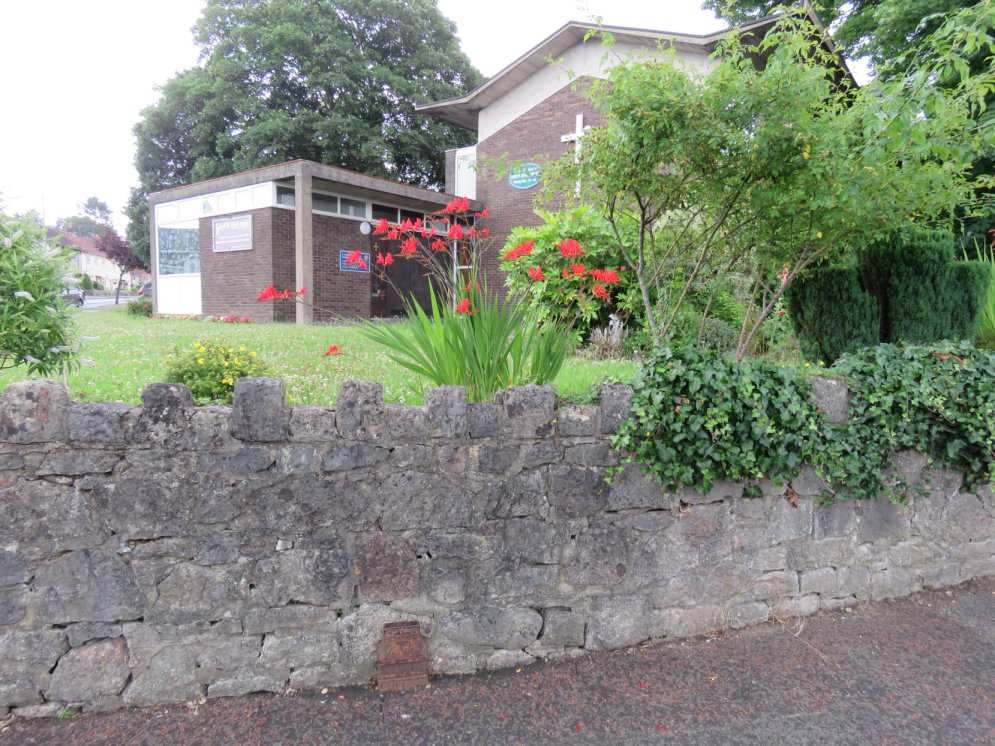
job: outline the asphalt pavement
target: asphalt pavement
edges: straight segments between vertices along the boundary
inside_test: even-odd
[[[434,679],[427,689],[383,695],[366,688],[251,696],[168,707],[136,709],[45,720],[8,719],[0,727],[0,744],[180,744],[187,746],[234,744],[687,744],[995,744],[995,577],[943,591],[928,591],[909,598],[861,605],[848,611],[825,612],[802,620],[784,620],[713,637],[663,644],[489,674]]]

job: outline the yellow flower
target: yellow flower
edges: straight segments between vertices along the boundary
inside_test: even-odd
[[[203,365],[204,363],[204,359],[202,358],[198,358],[198,364]]]
[[[811,145],[807,143],[804,147],[802,155],[805,160],[809,160],[811,155]]]
[[[240,346],[239,348],[239,352],[246,352],[247,350],[248,349],[244,346]]]
[[[254,351],[253,351],[250,353],[251,357],[256,357],[257,355],[258,354]]]
[[[820,231],[818,231],[816,235],[818,236],[816,237],[820,239],[823,237],[823,233]]]

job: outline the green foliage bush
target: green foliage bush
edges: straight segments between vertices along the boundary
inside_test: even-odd
[[[977,341],[978,345],[990,349],[995,349],[995,245],[984,247],[976,245],[973,254],[977,260],[987,266],[989,274],[988,286],[980,314]],[[972,255],[967,252],[967,259]]]
[[[716,479],[748,480],[789,478],[803,462],[810,462],[824,475],[834,498],[870,499],[883,494],[902,501],[908,490],[894,470],[893,457],[897,451],[913,448],[964,474],[968,490],[993,480],[995,470],[995,353],[978,350],[964,343],[927,346],[878,345],[844,357],[835,370],[849,383],[852,402],[850,420],[837,426],[826,423],[809,396],[809,385],[785,370],[766,363],[735,364],[709,352],[659,350],[635,379],[631,418],[622,425],[613,442],[658,479],[665,489],[675,491],[690,485],[706,491]]]
[[[127,304],[127,310],[130,315],[150,317],[153,315],[153,306],[152,299],[147,295],[130,300]]]
[[[735,363],[715,353],[689,348],[679,353],[665,347],[653,353],[635,379],[631,418],[622,424],[613,442],[616,448],[625,450],[670,491],[695,486],[707,491],[716,479],[755,480],[772,475],[790,476],[813,451],[813,439],[818,433],[818,409],[808,396],[808,386],[790,370],[762,362]]]
[[[235,381],[242,377],[257,377],[266,375],[268,368],[258,357],[257,353],[242,346],[228,346],[224,342],[213,339],[196,340],[191,347],[169,356],[167,380],[188,386],[198,403],[232,403]]]
[[[846,353],[878,342],[878,309],[876,300],[860,288],[855,268],[851,266],[817,267],[798,277],[786,291],[787,309],[798,339],[802,354],[807,360],[819,360],[831,364]]]
[[[367,338],[384,346],[389,350],[388,356],[407,369],[424,376],[435,385],[465,385],[470,401],[489,401],[499,389],[532,383],[543,384],[551,382],[559,371],[570,345],[570,339],[563,325],[549,319],[542,320],[520,295],[513,294],[502,301],[490,294],[471,279],[466,297],[461,299],[454,310],[450,304],[440,301],[430,286],[430,316],[413,300],[405,302],[410,328],[370,321],[362,323],[361,331]]]
[[[94,283],[91,277],[87,273],[83,273],[80,279],[80,287],[85,291],[89,291],[94,289]]]
[[[43,230],[31,220],[23,219],[13,220],[0,213],[0,369],[24,364],[32,374],[47,375],[61,371],[65,365],[75,366],[74,333],[72,317],[66,300],[60,296],[68,270],[69,255],[63,249],[49,246],[44,241]]]
[[[989,281],[989,270],[979,262],[955,262],[954,235],[948,230],[917,230],[900,233],[870,245],[858,253],[858,271],[862,285],[877,298],[880,315],[879,342],[926,343],[944,339],[973,340],[977,331],[978,316]]]

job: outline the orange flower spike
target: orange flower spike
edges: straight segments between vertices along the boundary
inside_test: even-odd
[[[323,356],[329,356],[341,354],[341,350],[339,344],[333,344],[329,346]]]

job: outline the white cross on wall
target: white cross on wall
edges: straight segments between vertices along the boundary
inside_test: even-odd
[[[561,136],[561,143],[574,142],[574,163],[579,165],[582,145],[582,139],[584,135],[591,127],[583,125],[584,115],[581,113],[576,115],[576,124],[575,131]],[[580,196],[581,183],[578,178],[575,189],[575,196]]]

